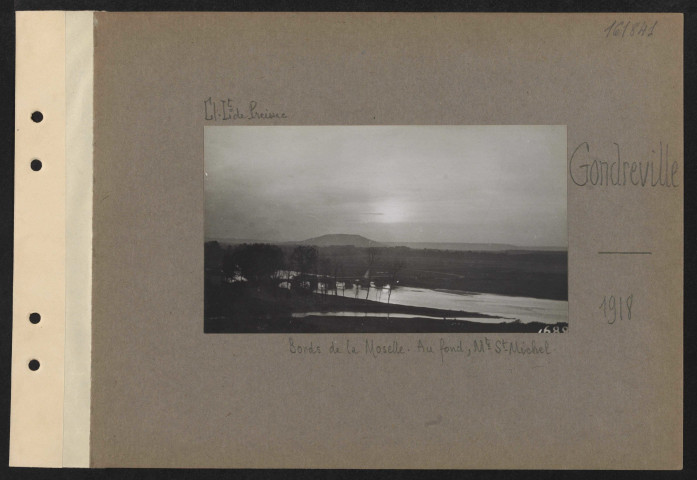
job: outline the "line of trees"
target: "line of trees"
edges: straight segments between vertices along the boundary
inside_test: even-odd
[[[260,286],[265,285],[277,285],[279,281],[284,280],[282,273],[286,271],[285,280],[289,280],[287,272],[293,270],[297,271],[297,287],[313,290],[318,286],[316,279],[319,256],[318,248],[311,246],[297,246],[287,258],[282,249],[276,245],[259,243],[230,246],[221,253],[216,252],[222,247],[212,244],[218,242],[209,242],[205,249],[207,269],[210,265],[208,256],[218,256],[223,275],[229,278],[245,279],[250,285]]]
[[[204,247],[206,271],[216,270],[216,264],[227,278],[245,279],[249,285],[260,286],[264,285],[278,287],[280,282],[285,280],[293,284],[294,288],[312,292],[317,291],[325,296],[330,290],[337,296],[341,283],[342,295],[345,295],[345,281],[339,283],[338,279],[344,278],[344,266],[341,260],[335,257],[320,256],[320,251],[316,246],[302,245],[295,246],[291,252],[276,245],[262,243],[244,244],[224,248],[217,242],[207,242]],[[394,253],[380,262],[381,250],[375,247],[365,248],[365,273],[363,277],[367,289],[365,299],[369,298],[371,283],[376,277],[377,267],[382,269],[380,279],[391,286],[386,303],[390,302],[391,292],[398,282],[397,276],[405,267],[405,263],[398,253]],[[289,274],[290,270],[297,272],[292,281]]]
[[[275,280],[278,272],[283,269],[284,263],[283,253],[280,248],[274,245],[264,244],[244,244],[233,248],[224,255],[222,267],[224,273],[230,277],[241,276],[254,284],[263,284],[270,280]]]
[[[370,247],[366,249],[366,278],[367,286],[365,299],[369,299],[370,290],[375,274],[375,268],[378,264],[382,264],[382,268],[386,270],[387,280],[385,283],[389,285],[387,302],[389,304],[391,297],[392,290],[397,286],[398,281],[397,276],[406,266],[406,262],[398,254],[394,254],[385,261],[380,262],[380,256],[381,250],[375,247]],[[378,286],[376,283],[376,287],[382,287],[382,285]]]

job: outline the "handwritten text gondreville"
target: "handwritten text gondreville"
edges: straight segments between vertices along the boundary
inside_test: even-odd
[[[657,147],[652,149],[646,158],[636,159],[623,159],[620,145],[614,142],[614,154],[604,158],[595,154],[593,147],[589,142],[584,142],[578,145],[572,152],[569,159],[569,173],[572,181],[576,186],[583,187],[601,186],[606,187],[653,187],[674,188],[679,186],[679,162],[670,157],[669,144],[659,141]]]

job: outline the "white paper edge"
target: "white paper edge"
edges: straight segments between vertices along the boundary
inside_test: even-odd
[[[89,467],[90,415],[91,335],[92,234],[93,134],[93,11],[79,12],[66,12],[66,223],[66,319],[65,342],[65,374],[63,436],[63,467]]]

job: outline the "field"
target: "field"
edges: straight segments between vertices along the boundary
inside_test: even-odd
[[[400,285],[436,289],[456,290],[558,300],[567,300],[567,251],[532,251],[520,250],[497,252],[414,249],[403,247],[380,248],[381,253],[378,258],[384,258],[387,264],[393,259],[401,259],[406,266],[400,273]],[[346,276],[362,276],[365,271],[365,248],[338,246],[320,248],[320,255],[330,258],[334,258],[344,265]]]

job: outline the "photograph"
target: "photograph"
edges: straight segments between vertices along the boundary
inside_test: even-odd
[[[204,333],[564,333],[568,331],[567,137],[565,125],[254,126],[204,126]]]

